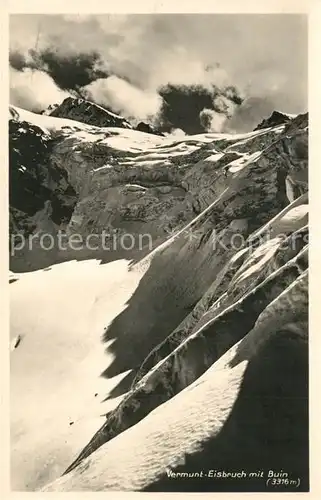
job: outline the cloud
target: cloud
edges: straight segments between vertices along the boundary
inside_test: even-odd
[[[62,100],[70,95],[69,93],[61,90],[47,73],[40,71],[26,68],[22,71],[18,71],[14,69],[10,69],[10,102],[15,105],[35,112],[40,112],[48,107],[51,103],[60,103]]]
[[[26,69],[38,70],[46,73],[54,80],[58,87],[64,90],[78,90],[82,87],[87,85],[91,82],[109,75],[107,63],[102,61],[99,54],[94,51],[84,53],[80,52],[63,54],[53,48],[47,48],[39,50],[30,49],[27,54],[14,50],[9,53],[9,62],[11,67],[19,71]]]
[[[200,113],[199,118],[200,118],[200,122],[203,128],[208,132],[221,132],[223,129],[227,119],[227,117],[225,114],[216,112],[212,109],[208,109],[204,108]]]
[[[101,15],[97,16],[59,15],[10,15],[10,63],[14,69],[35,68],[50,75],[60,88],[91,92],[99,99],[109,100],[127,116],[135,112],[145,116],[153,106],[157,108],[155,95],[168,85],[200,86],[210,91],[212,85],[223,91],[210,104],[200,97],[197,116],[199,123],[199,113],[204,109],[213,109],[216,113],[230,116],[243,108],[243,116],[249,116],[248,108],[235,100],[234,94],[270,104],[259,108],[270,114],[275,107],[291,114],[306,111],[307,101],[307,17],[303,15],[285,14],[227,14],[212,15],[192,14],[137,14],[133,15]],[[141,95],[134,104],[127,96],[137,95]],[[183,124],[176,123],[173,128],[183,128]],[[190,106],[196,101],[193,97]],[[230,96],[226,90],[229,86]],[[119,88],[116,92],[116,82]]]
[[[100,104],[112,109],[116,112],[121,114],[125,117],[134,121],[151,119],[159,113],[163,101],[157,92],[145,91],[136,87],[128,82],[114,75],[104,79],[99,79],[94,81],[82,89],[83,94],[88,98]]]
[[[177,85],[169,84],[160,88],[159,92],[164,101],[161,111],[158,118],[159,125],[163,130],[168,131],[173,128],[180,128],[189,134],[194,134],[206,130],[211,130],[210,123],[217,129],[219,123],[223,125],[228,117],[232,114],[236,106],[239,106],[242,102],[242,97],[236,89],[230,86],[220,88],[209,80],[206,83],[193,85]],[[211,110],[211,121],[208,117]]]
[[[268,96],[266,97],[251,97],[245,100],[242,105],[237,109],[226,123],[227,131],[232,132],[238,131],[239,132],[245,132],[249,130],[253,130],[260,122],[263,117],[268,117],[277,107],[275,101]]]
[[[167,136],[172,136],[176,138],[180,138],[186,136],[186,133],[181,129],[175,128],[177,129],[172,129],[170,132],[165,134]]]
[[[14,50],[9,53],[9,61],[10,67],[18,71],[21,71],[28,67],[27,61],[25,55],[17,50]]]
[[[52,48],[47,48],[41,51],[31,50],[29,54],[32,56],[32,66],[36,66],[39,70],[47,72],[49,76],[53,79],[60,88],[64,90],[77,90],[95,80],[104,77],[108,76],[107,65],[102,70],[102,64],[100,60],[100,55],[94,51],[84,53],[80,52],[68,54],[59,53]]]

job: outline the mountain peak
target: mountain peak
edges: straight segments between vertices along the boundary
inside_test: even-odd
[[[257,126],[254,130],[258,130],[284,124],[291,121],[292,119],[296,117],[296,115],[289,114],[278,111],[279,110],[274,110],[271,115],[267,118],[262,120]]]
[[[53,109],[48,113],[51,116],[63,118],[67,118],[83,122],[84,123],[101,127],[111,127],[132,128],[129,122],[124,118],[90,101],[80,98],[70,97],[64,98],[64,101],[60,104],[52,106]]]

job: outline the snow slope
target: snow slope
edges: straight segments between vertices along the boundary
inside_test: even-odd
[[[100,376],[114,356],[105,353],[100,339],[105,326],[126,307],[126,303],[138,285],[140,278],[139,272],[128,272],[127,261],[119,260],[101,267],[97,261],[70,262],[54,266],[48,270],[20,275],[19,279],[10,286],[11,298],[11,320],[10,337],[15,340],[20,335],[20,343],[11,354],[11,469],[13,489],[31,491],[60,475],[104,420],[104,415],[118,400],[103,402],[110,390],[123,376],[116,377],[114,382]]]

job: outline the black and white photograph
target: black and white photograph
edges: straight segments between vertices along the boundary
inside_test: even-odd
[[[309,222],[308,14],[299,12],[249,13],[130,12],[126,13],[11,13],[9,17],[8,203],[10,336],[10,479],[12,492],[278,493],[310,492],[309,385]]]

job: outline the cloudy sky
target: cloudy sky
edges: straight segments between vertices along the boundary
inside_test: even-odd
[[[201,120],[210,116],[206,126],[218,130],[226,128],[249,129],[276,108],[293,114],[307,111],[307,22],[305,16],[292,14],[252,14],[242,15],[146,14],[142,15],[111,15],[89,16],[65,15],[12,15],[10,21],[10,67],[11,103],[38,112],[69,95],[77,93],[132,119],[151,120],[160,113],[163,98],[168,98],[174,108],[178,89],[183,92],[182,106],[195,105],[198,114],[203,105]],[[186,101],[186,96],[195,85],[199,88],[191,101]],[[171,115],[173,126],[179,126],[178,112]],[[168,91],[168,83],[175,87]],[[201,103],[196,105],[196,94]]]

